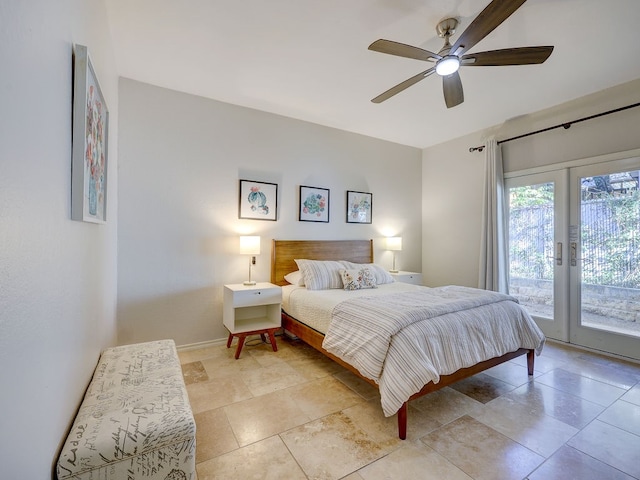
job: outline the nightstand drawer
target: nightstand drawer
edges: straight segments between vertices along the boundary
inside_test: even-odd
[[[422,285],[423,280],[421,273],[401,271],[392,273],[391,274],[394,279],[399,282],[408,283],[418,285]]]
[[[282,298],[281,288],[261,288],[253,289],[248,289],[244,291],[240,290],[236,290],[233,295],[232,303],[234,307],[239,307],[280,303]]]

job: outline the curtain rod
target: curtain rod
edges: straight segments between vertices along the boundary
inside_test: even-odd
[[[569,129],[574,124],[600,117],[632,108],[640,106],[640,102],[622,107],[586,117],[556,125],[535,131],[508,138],[497,142],[498,145],[504,143],[515,140],[534,135],[556,129],[561,127],[565,129]],[[469,152],[479,151],[480,152],[484,151],[485,145],[474,147],[470,147]]]

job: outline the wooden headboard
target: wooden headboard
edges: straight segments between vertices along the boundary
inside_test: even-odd
[[[299,269],[294,259],[328,260],[345,260],[357,263],[373,263],[373,240],[273,240],[271,272],[271,283],[278,285],[284,285],[288,284],[283,276]]]

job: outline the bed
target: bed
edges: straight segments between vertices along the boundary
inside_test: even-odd
[[[397,413],[399,438],[407,439],[407,402],[522,355],[527,355],[528,374],[533,375],[535,354],[539,354],[544,344],[544,336],[528,314],[512,298],[498,293],[452,286],[434,289],[407,284],[387,283],[378,276],[378,285],[372,280],[374,288],[345,291],[341,288],[313,289],[298,284],[300,259],[305,259],[310,264],[329,264],[342,260],[345,266],[341,273],[352,267],[370,264],[364,270],[367,275],[371,274],[373,259],[373,240],[273,240],[271,282],[283,287],[282,327],[286,330],[380,390],[383,412],[387,416]],[[364,350],[377,345],[387,353],[373,353]],[[438,337],[449,335],[456,339],[451,345]],[[293,271],[298,276],[290,283],[285,277],[291,280]],[[471,345],[470,352],[458,345]],[[458,330],[443,333],[448,327]],[[361,335],[360,345],[353,346]],[[367,309],[370,316],[363,320]]]

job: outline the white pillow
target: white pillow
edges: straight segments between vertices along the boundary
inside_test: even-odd
[[[376,264],[359,264],[347,261],[340,262],[348,269],[356,269],[363,266],[366,266],[372,270],[375,276],[376,281],[376,285],[391,283],[395,281],[389,272],[382,267]]]
[[[290,273],[284,276],[284,279],[288,282],[293,285],[300,286],[304,286],[304,280],[302,275],[300,271],[296,269],[296,271]]]
[[[375,274],[368,266],[363,266],[357,269],[342,269],[340,272],[344,287],[344,290],[356,290],[373,288],[377,288]]]
[[[339,262],[335,261],[323,261],[303,259],[295,259],[302,276],[304,284],[308,290],[318,290],[343,288],[342,278],[339,271],[345,267]]]

